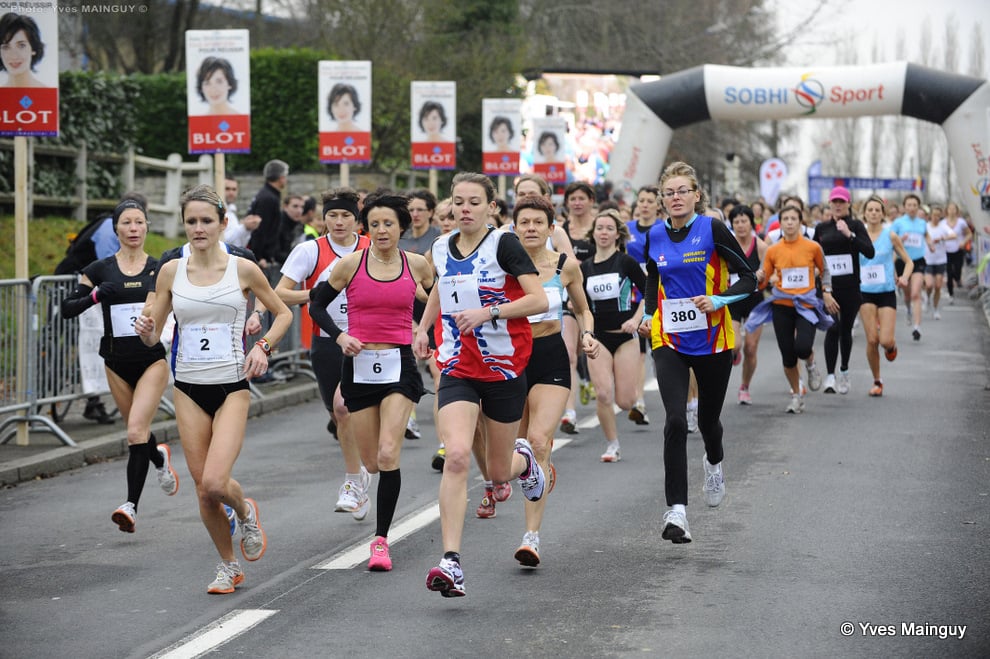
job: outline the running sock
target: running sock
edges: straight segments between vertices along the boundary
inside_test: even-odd
[[[698,399],[696,398],[692,398],[694,399],[689,400],[687,404],[687,409],[696,410],[697,410],[698,406]]]
[[[400,468],[389,471],[379,470],[379,477],[377,499],[377,517],[376,536],[387,537],[394,515],[401,487],[401,477]]]
[[[449,560],[455,561],[459,564],[461,558],[459,552],[448,551],[444,553],[443,558]]]
[[[157,448],[158,444],[154,433],[150,433],[148,443],[147,442],[149,460],[155,465],[156,469],[160,469],[164,467],[164,457]]]
[[[149,469],[149,458],[146,444],[129,445],[129,457],[126,471],[128,492],[127,499],[129,502],[133,503],[136,510]]]
[[[483,483],[485,490],[489,490],[493,489],[494,486],[493,481],[489,480],[485,480]]]
[[[362,476],[360,472],[355,474],[349,473],[345,473],[345,480],[349,480],[353,481],[357,483],[361,483],[361,478]]]
[[[682,514],[686,515],[686,506],[683,504],[675,504],[671,507],[674,512],[679,512]]]
[[[576,411],[573,409],[567,409],[566,411],[565,409],[564,417],[566,417],[574,421],[576,420]]]

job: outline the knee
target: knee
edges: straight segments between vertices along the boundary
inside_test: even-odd
[[[665,439],[671,437],[679,437],[686,436],[688,432],[687,421],[683,414],[678,414],[676,415],[668,415],[664,427],[664,435]]]
[[[453,473],[466,475],[470,467],[472,456],[470,446],[463,449],[452,447],[448,441],[446,448],[446,452],[443,470],[445,474],[449,471]]]
[[[615,397],[615,403],[623,410],[629,411],[636,402],[636,392],[632,391],[621,396],[617,395]]]
[[[613,389],[614,385],[612,386],[607,386],[599,388],[596,385],[595,392],[597,404],[599,408],[608,408],[609,413],[612,413],[611,410],[615,398]]]
[[[545,464],[550,458],[552,436],[538,436],[531,433],[528,438],[538,462]]]
[[[338,423],[347,418],[349,413],[342,398],[334,401],[332,408],[332,414]]]
[[[129,425],[127,429],[127,439],[128,445],[135,445],[148,443],[149,438],[149,431],[147,427],[141,426],[133,426]]]
[[[204,474],[202,481],[197,484],[196,489],[201,505],[215,505],[219,502],[223,502],[227,495],[227,480],[214,477]]]

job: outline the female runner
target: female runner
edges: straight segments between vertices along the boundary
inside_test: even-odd
[[[261,526],[257,502],[244,496],[241,485],[230,476],[243,443],[250,401],[247,379],[265,374],[272,347],[280,341],[292,322],[292,313],[276,295],[259,267],[248,260],[228,254],[220,242],[227,222],[224,201],[210,186],[200,185],[186,192],[180,201],[183,223],[192,250],[189,256],[165,264],[158,274],[154,303],[136,320],[135,329],[146,345],[153,346],[157,343],[167,314],[174,311],[178,341],[175,371],[175,404],[178,427],[185,458],[197,490],[200,515],[221,558],[215,579],[208,587],[209,594],[231,593],[244,579],[244,573],[234,555],[230,526],[223,504],[235,509],[242,535],[241,550],[248,562],[260,559],[265,552],[268,540]],[[243,342],[248,293],[253,293],[275,317],[268,333],[245,354]]]
[[[150,426],[169,379],[164,347],[160,342],[147,347],[135,333],[135,319],[140,315],[155,276],[158,262],[143,250],[149,227],[144,207],[136,201],[126,199],[115,208],[112,217],[113,228],[121,247],[114,255],[95,262],[84,269],[78,287],[61,304],[62,316],[73,319],[94,304],[102,303],[104,334],[101,340],[99,354],[104,360],[108,384],[116,404],[126,422],[129,455],[126,473],[128,499],[112,513],[111,519],[123,532],[134,533],[138,505],[151,461],[156,467],[159,484],[167,495],[172,496],[178,491],[178,478],[171,464],[170,448],[164,444],[158,444]]]
[[[734,331],[744,336],[742,350],[742,371],[741,382],[738,393],[738,402],[742,405],[750,405],[752,401],[749,389],[757,364],[758,347],[762,332],[762,325],[751,332],[743,332],[743,324],[751,312],[763,299],[763,292],[755,291],[743,299],[729,305]],[[766,243],[756,235],[756,219],[753,209],[741,203],[733,207],[729,214],[729,219],[734,234],[752,270],[756,273],[758,283],[762,283],[764,277],[761,265],[767,249]],[[733,365],[739,363],[740,351],[737,338],[737,346],[733,351]],[[733,284],[738,276],[733,274],[729,279]]]
[[[886,359],[893,362],[898,353],[895,338],[896,312],[897,297],[896,286],[907,287],[913,272],[914,265],[900,239],[884,221],[886,213],[883,200],[875,196],[866,201],[864,215],[868,234],[874,247],[874,256],[870,258],[860,255],[860,273],[863,302],[860,308],[860,315],[867,340],[866,355],[874,380],[873,387],[868,391],[871,397],[883,396],[883,382],[880,375],[879,346],[883,346]],[[905,265],[901,276],[895,276],[894,257],[895,253]]]
[[[543,195],[521,199],[514,208],[513,215],[515,231],[539,272],[539,278],[547,296],[549,306],[546,312],[529,316],[533,337],[533,353],[526,370],[528,392],[519,431],[531,444],[537,460],[549,478],[547,494],[551,492],[555,483],[556,472],[550,460],[554,431],[566,403],[570,386],[570,371],[567,365],[566,350],[561,332],[564,290],[569,294],[572,307],[581,324],[582,349],[587,356],[593,359],[599,354],[600,343],[594,338],[594,322],[582,286],[582,276],[579,263],[575,258],[548,249],[547,243],[554,226],[554,208]],[[524,566],[535,567],[540,563],[539,537],[546,501],[545,496],[538,501],[524,501],[526,530],[514,557]]]
[[[665,494],[670,510],[664,515],[662,537],[676,544],[692,541],[686,517],[688,499],[687,452],[687,401],[690,370],[694,371],[698,386],[698,422],[706,452],[703,462],[705,481],[703,489],[708,506],[719,506],[724,495],[722,427],[719,419],[732,367],[732,351],[735,339],[726,305],[745,297],[756,288],[756,279],[736,239],[721,220],[700,215],[705,206],[694,169],[681,161],[667,166],[660,179],[661,193],[670,218],[651,233],[645,315],[638,331],[651,337],[658,384],[666,415],[664,434]],[[740,275],[740,280],[730,287],[728,280],[730,269]]]
[[[366,197],[360,217],[372,244],[341,259],[326,281],[312,291],[314,321],[342,348],[344,356],[341,392],[350,415],[350,426],[361,452],[362,461],[370,473],[379,473],[376,534],[370,548],[369,571],[391,571],[392,563],[387,538],[395,511],[401,486],[400,453],[410,413],[424,391],[412,350],[413,304],[419,285],[425,291],[433,286],[432,269],[421,255],[399,249],[400,236],[412,223],[407,197],[388,193],[379,193]],[[342,331],[327,311],[327,307],[346,288],[348,331]]]
[[[637,398],[637,377],[629,374],[639,374],[639,347],[636,331],[643,314],[643,293],[646,289],[645,275],[638,262],[623,251],[630,232],[615,209],[603,210],[595,219],[589,237],[595,244],[595,253],[581,263],[580,269],[584,279],[584,288],[591,307],[598,339],[605,348],[601,355],[587,366],[597,395],[596,404],[597,415],[606,443],[606,449],[601,458],[602,462],[618,462],[621,458],[613,403],[626,411],[632,410]],[[639,303],[635,302],[633,287],[639,292]]]
[[[791,400],[786,409],[787,413],[798,414],[804,411],[804,392],[800,382],[798,359],[805,359],[810,381],[818,366],[814,362],[813,347],[816,329],[828,330],[834,320],[827,313],[836,314],[840,307],[832,295],[831,279],[821,246],[803,236],[802,211],[798,206],[789,204],[780,210],[781,240],[768,248],[763,263],[764,281],[773,286],[772,297],[759,304],[751,313],[745,325],[747,331],[753,331],[763,324],[772,320],[783,365],[784,372],[791,389]],[[816,296],[815,277],[820,274],[822,280],[824,303]]]
[[[547,310],[547,299],[538,278],[538,271],[514,234],[488,227],[488,215],[494,206],[495,190],[488,176],[473,173],[459,173],[452,183],[453,208],[460,230],[434,242],[430,255],[439,280],[432,290],[415,337],[416,354],[423,359],[430,355],[427,333],[431,319],[440,319],[437,361],[442,373],[438,391],[438,431],[446,442],[446,459],[439,491],[444,557],[427,575],[427,587],[449,597],[465,595],[464,580],[459,555],[467,500],[467,480],[475,429],[482,411],[487,443],[489,477],[500,483],[518,477],[525,497],[536,501],[544,494],[544,475],[526,439],[515,439],[526,398],[525,368],[532,349],[532,333],[526,317]]]

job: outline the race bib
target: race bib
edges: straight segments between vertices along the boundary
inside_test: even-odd
[[[905,247],[916,248],[921,248],[924,244],[924,239],[922,234],[918,233],[906,233],[902,238],[902,242]]]
[[[780,288],[785,289],[809,288],[810,284],[809,268],[784,268],[781,272]]]
[[[698,310],[690,298],[679,298],[677,299],[666,299],[662,301],[663,319],[663,331],[669,334],[708,329],[708,322],[705,313]]]
[[[386,384],[400,381],[401,363],[400,352],[398,348],[382,350],[363,350],[353,358],[354,382],[361,384]]]
[[[185,326],[180,328],[180,354],[184,362],[216,362],[233,360],[231,326],[228,324],[206,324],[208,325]]]
[[[530,323],[536,323],[548,320],[558,320],[562,305],[560,289],[555,288],[543,288],[548,300],[548,309],[545,313],[528,316],[527,319]]]
[[[608,273],[606,274],[592,276],[587,279],[586,288],[589,297],[593,300],[600,301],[614,299],[618,298],[619,292],[619,273]]]
[[[850,254],[827,255],[825,257],[826,263],[832,276],[840,276],[853,274],[853,266],[852,257]]]
[[[137,335],[134,329],[134,324],[136,320],[141,314],[143,307],[143,303],[133,303],[129,304],[119,304],[111,305],[110,310],[110,316],[112,328],[112,336],[116,338],[128,337]]]
[[[862,267],[860,275],[861,279],[861,285],[873,285],[886,284],[886,273],[884,265],[870,265]]]
[[[476,275],[453,275],[439,278],[439,291],[442,314],[447,315],[469,309],[482,308],[478,287],[478,279]]]

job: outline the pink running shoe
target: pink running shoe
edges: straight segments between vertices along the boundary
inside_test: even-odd
[[[493,489],[485,489],[484,495],[476,511],[476,517],[484,519],[496,517],[495,501]]]
[[[374,539],[370,545],[371,555],[368,565],[369,571],[391,571],[392,567],[392,562],[390,557],[388,541],[385,537],[379,536]]]

